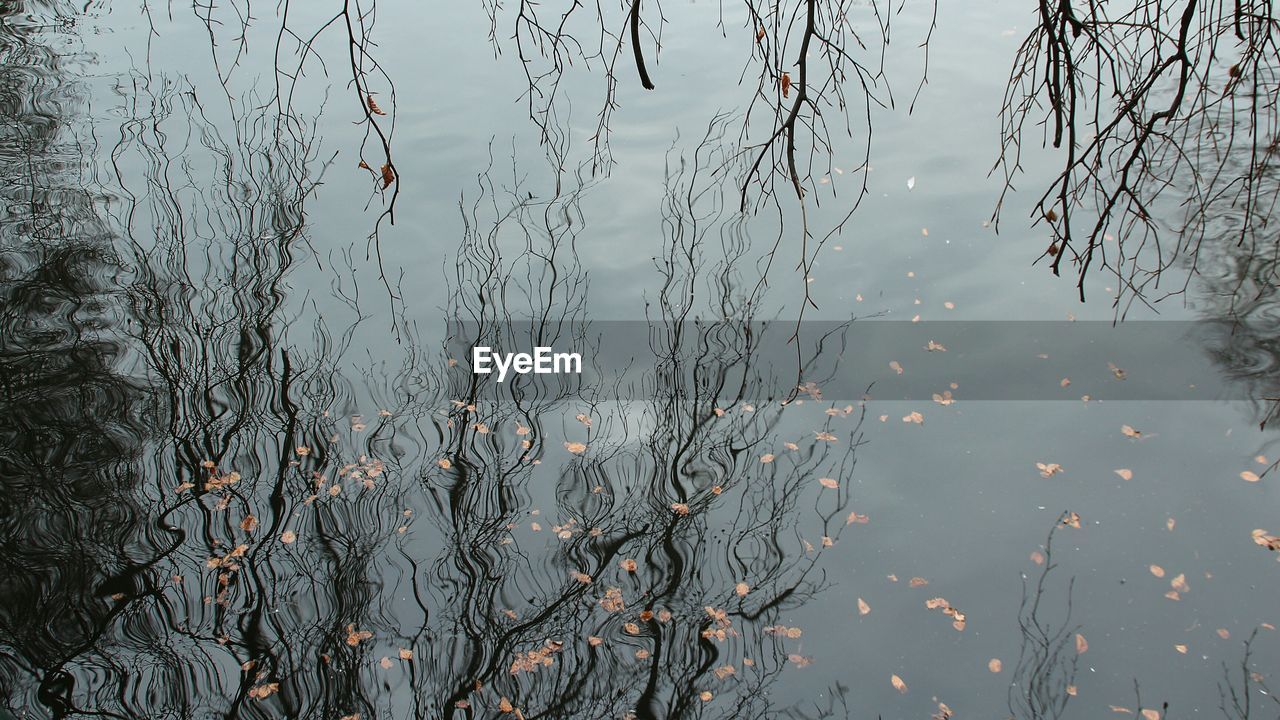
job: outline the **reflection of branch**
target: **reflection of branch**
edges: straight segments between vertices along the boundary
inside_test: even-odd
[[[1223,666],[1224,682],[1219,683],[1220,707],[1227,720],[1252,720],[1254,711],[1253,700],[1255,692],[1269,699],[1273,710],[1280,710],[1280,701],[1267,685],[1265,677],[1254,669],[1251,662],[1254,644],[1258,635],[1258,628],[1254,628],[1244,645],[1244,653],[1239,668],[1239,677],[1238,681],[1232,677],[1231,671],[1224,661]]]
[[[1045,620],[1043,606],[1049,587],[1049,575],[1057,566],[1053,559],[1052,541],[1061,524],[1057,522],[1049,532],[1044,547],[1043,567],[1033,587],[1027,588],[1027,577],[1023,575],[1023,592],[1018,618],[1022,644],[1008,694],[1010,714],[1021,720],[1052,720],[1061,717],[1071,696],[1069,689],[1075,679],[1078,656],[1071,646],[1072,634],[1076,629],[1070,622],[1074,578],[1068,581],[1065,596],[1065,616],[1060,623]]]
[[[638,73],[643,87],[649,91],[655,88],[646,68],[640,41],[641,10],[640,10],[641,0],[632,0],[629,20],[631,41]]]

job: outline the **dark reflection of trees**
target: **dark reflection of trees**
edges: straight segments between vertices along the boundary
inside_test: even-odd
[[[0,516],[0,706],[19,713],[37,705],[37,689],[22,678],[40,677],[39,701],[53,706],[73,686],[64,666],[68,658],[96,644],[122,611],[120,596],[137,592],[142,584],[136,575],[155,532],[136,520],[144,510],[137,496],[140,481],[126,471],[140,457],[157,409],[120,336],[127,318],[117,284],[126,271],[95,196],[78,181],[83,148],[67,122],[84,109],[80,90],[65,67],[83,60],[72,51],[61,55],[47,40],[59,25],[43,5],[8,5],[0,9],[0,290],[0,490],[6,498]]]
[[[741,322],[753,319],[755,292],[739,297],[740,263],[751,247],[708,162],[725,154],[723,123],[714,123],[691,161],[673,154],[664,211],[667,243],[658,267],[666,281],[653,305],[663,367],[643,376],[653,398],[644,404],[610,404],[608,388],[568,383],[551,393],[516,382],[497,389],[428,351],[407,322],[402,366],[355,371],[354,329],[333,331],[312,304],[303,323],[288,301],[287,278],[307,249],[305,208],[325,163],[314,121],[283,95],[267,103],[232,78],[238,50],[218,66],[227,101],[204,102],[188,81],[146,64],[129,76],[132,100],[110,157],[114,179],[88,187],[76,176],[29,172],[65,144],[9,97],[5,116],[32,129],[12,155],[36,162],[7,164],[4,276],[3,409],[13,416],[0,457],[6,492],[23,497],[4,525],[3,690],[8,710],[62,717],[421,717],[498,715],[505,698],[526,717],[801,715],[774,704],[765,688],[807,658],[782,622],[825,584],[818,560],[844,527],[860,410],[834,407],[813,424],[836,440],[795,437],[796,450],[781,450],[783,405],[758,398],[772,382],[767,366],[744,386],[727,386],[728,365],[760,362]],[[578,203],[591,185],[566,172],[549,200],[532,198],[513,169],[510,182],[485,173],[458,255],[452,312],[509,341],[523,319],[547,340],[587,328],[586,273],[577,260]],[[694,297],[723,321],[687,334]],[[566,460],[559,441],[582,438],[588,450]],[[362,317],[356,294],[340,284],[338,295]],[[842,490],[819,490],[819,475],[843,479]],[[726,353],[702,358],[685,348],[715,346]],[[593,426],[561,424],[580,411]]]
[[[1277,19],[1270,0],[1142,0],[1132,3],[1074,3],[1040,0],[1036,24],[1018,51],[1005,99],[1002,155],[996,166],[1010,190],[1020,170],[1028,123],[1043,124],[1045,140],[1055,148],[1062,168],[1040,197],[1033,215],[1051,231],[1054,240],[1046,252],[1055,275],[1066,261],[1076,274],[1082,300],[1086,274],[1097,264],[1117,276],[1117,300],[1150,302],[1185,289],[1185,281],[1160,284],[1161,274],[1180,263],[1196,272],[1198,256],[1234,246],[1247,256],[1275,257],[1274,233],[1264,231],[1277,197],[1273,163],[1278,135],[1276,94],[1280,68]],[[1182,213],[1182,221],[1162,230],[1160,219]]]

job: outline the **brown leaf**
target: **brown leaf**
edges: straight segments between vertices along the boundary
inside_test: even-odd
[[[1075,637],[1075,647],[1078,655],[1084,654],[1088,649],[1088,642],[1082,634],[1077,633]]]
[[[781,86],[782,94],[784,98],[788,97],[792,82],[789,73],[784,72],[781,78]]]
[[[381,168],[382,188],[385,190],[395,181],[396,177],[395,173],[390,164],[383,164]]]
[[[1056,474],[1063,472],[1063,469],[1061,465],[1057,463],[1043,463],[1037,462],[1036,466],[1042,477],[1047,478],[1051,477]]]
[[[377,104],[372,94],[368,94],[367,97],[367,104],[369,109],[374,115],[385,116],[386,114]]]
[[[1152,564],[1149,568],[1152,575],[1158,578],[1163,578],[1165,575],[1165,571],[1162,567],[1158,565]]]
[[[240,524],[240,528],[246,532],[253,532],[256,528],[258,524],[257,518],[254,515],[250,514],[244,518]]]
[[[1175,590],[1181,593],[1189,592],[1190,588],[1186,581],[1185,574],[1178,574],[1171,582],[1171,587]]]

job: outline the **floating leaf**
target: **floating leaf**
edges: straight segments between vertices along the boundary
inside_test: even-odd
[[[869,614],[872,611],[869,605],[863,598],[859,597],[857,600],[859,614],[864,616]]]
[[[1266,548],[1270,550],[1280,551],[1280,537],[1269,533],[1262,529],[1254,529],[1251,534],[1253,541],[1258,545]]]
[[[1256,473],[1247,470],[1240,473],[1240,477],[1247,482],[1255,483],[1260,481],[1260,477]]]
[[[1142,433],[1131,426],[1126,424],[1127,425],[1122,425],[1121,431],[1125,436],[1136,439],[1142,437]]]
[[[1158,578],[1163,578],[1165,575],[1165,570],[1160,566],[1155,564],[1151,564],[1149,568],[1151,574]]]
[[[896,674],[891,675],[891,684],[899,693],[904,694],[908,691],[907,686],[903,679]]]
[[[1189,592],[1190,588],[1186,581],[1185,574],[1178,574],[1171,582],[1171,587],[1175,590],[1181,593]]]
[[[571,453],[580,455],[586,451],[587,447],[585,444],[577,442],[565,442],[564,445],[565,449]]]
[[[1043,463],[1037,462],[1036,466],[1042,477],[1047,478],[1064,471],[1061,465],[1057,463]]]
[[[285,544],[289,544],[294,543],[297,537],[295,531],[287,530],[282,533],[280,537],[280,541]]]
[[[833,489],[837,489],[839,485],[838,481],[832,478],[820,478],[819,482],[824,488]]]
[[[1082,634],[1077,633],[1075,636],[1075,646],[1077,654],[1078,655],[1084,654],[1088,649],[1088,642]]]
[[[1000,673],[1002,670],[1002,663],[1000,659],[996,658],[991,658],[988,663],[988,668],[991,673]]]
[[[750,590],[750,586],[745,582],[738,582],[735,586],[735,593],[740,597],[744,597],[748,594]]]
[[[365,630],[356,630],[354,624],[349,624],[346,629],[347,633],[345,640],[346,644],[353,647],[359,645],[359,643],[373,637],[372,632]]]
[[[912,176],[907,180],[906,184],[909,191],[914,189],[916,182],[916,176]]]
[[[1122,480],[1128,481],[1132,479],[1133,473],[1130,469],[1126,469],[1122,468],[1114,471]]]

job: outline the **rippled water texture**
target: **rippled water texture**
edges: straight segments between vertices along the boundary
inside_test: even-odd
[[[1061,170],[1061,152],[1042,149],[1044,106],[1028,122],[1016,188],[1002,199],[1001,112],[1018,49],[1039,21],[1035,2],[761,3],[786,10],[753,18],[746,3],[644,3],[635,30],[652,90],[643,89],[628,3],[581,6],[562,22],[566,2],[184,3],[0,1],[0,718],[925,718],[1276,718],[1280,578],[1273,400],[1280,395],[1273,240],[1260,231],[1275,195],[1274,173],[1247,159],[1224,163],[1257,183],[1200,217],[1171,194],[1126,217],[1136,238],[1147,218],[1167,233],[1133,256],[1110,236],[1080,304],[1073,264],[1048,271],[1062,240],[1037,201]],[[542,344],[613,357],[607,372],[539,379],[473,375],[459,339],[512,348]],[[807,85],[832,93],[800,124],[796,178],[784,144],[764,145]],[[795,66],[806,5],[844,42],[845,62],[817,49],[803,78]],[[1142,263],[1181,246],[1159,286]],[[1116,320],[1183,320],[1152,331],[1109,327]],[[777,47],[789,76],[755,78]],[[769,345],[752,329],[766,320],[784,339]]]

